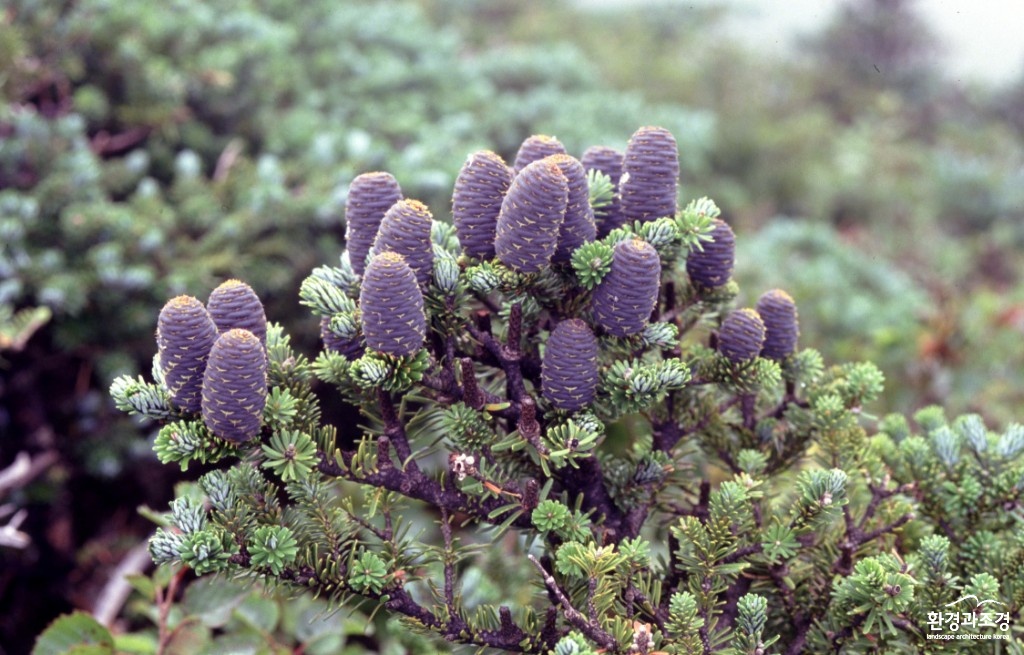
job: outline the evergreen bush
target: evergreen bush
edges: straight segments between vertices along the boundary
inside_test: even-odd
[[[152,381],[121,376],[110,390],[119,408],[164,423],[154,445],[161,462],[213,467],[178,498],[149,544],[157,563],[244,578],[347,606],[368,601],[414,630],[446,642],[505,652],[569,654],[967,652],[973,642],[933,640],[935,634],[1004,638],[1005,652],[1021,652],[1019,618],[1024,596],[1024,545],[1019,528],[1024,472],[1024,427],[993,431],[976,414],[949,420],[940,407],[878,419],[867,412],[883,389],[883,375],[872,362],[826,364],[816,350],[798,347],[797,307],[783,290],[767,291],[755,307],[734,308],[740,289],[731,274],[734,236],[714,202],[704,197],[667,216],[647,215],[575,247],[567,262],[552,256],[566,235],[558,230],[572,206],[559,154],[527,164],[511,182],[499,211],[479,211],[495,221],[496,256],[479,260],[478,224],[471,248],[462,249],[454,226],[434,220],[421,245],[433,253],[431,278],[422,288],[411,265],[426,261],[391,250],[373,253],[362,277],[348,258],[316,268],[301,286],[300,298],[320,322],[324,347],[314,359],[296,351],[281,324],[268,325],[263,358],[241,345],[260,343],[245,327],[224,329],[214,345],[185,346],[184,360],[205,363],[201,413],[175,397],[167,383],[176,368],[159,356]],[[588,202],[597,215],[616,193],[606,176],[592,172]],[[335,421],[339,402],[359,411],[359,423]],[[222,432],[224,420],[233,416],[246,430]],[[207,398],[218,400],[218,414],[207,412]]]

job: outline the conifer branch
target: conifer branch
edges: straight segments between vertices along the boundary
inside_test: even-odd
[[[533,555],[529,553],[528,558],[540,572],[546,588],[562,607],[562,614],[571,625],[600,647],[617,653],[617,644],[614,638],[600,627],[596,621],[590,620],[572,605],[570,601],[555,579]]]

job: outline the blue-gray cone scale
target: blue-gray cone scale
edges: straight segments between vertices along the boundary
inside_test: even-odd
[[[565,262],[570,260],[573,252],[582,245],[593,241],[596,236],[596,227],[593,210],[589,200],[589,187],[585,170],[579,160],[566,154],[553,155],[547,160],[556,164],[566,179],[568,191],[565,215],[558,235],[556,251],[552,259],[555,262]]]
[[[731,277],[733,270],[735,258],[735,236],[730,226],[720,219],[714,219],[714,226],[711,233],[712,241],[708,242],[702,242],[702,250],[694,249],[689,252],[686,264],[686,270],[692,282],[698,286],[706,288],[715,288],[725,285]]]
[[[530,164],[552,155],[567,153],[566,147],[555,137],[546,135],[532,135],[523,142],[517,152],[513,167],[514,171],[517,175]]]
[[[423,296],[414,273],[398,253],[386,252],[374,256],[367,268],[361,284],[360,305],[363,334],[368,347],[377,351],[397,356],[412,356],[421,349],[426,335],[426,321]]]
[[[264,346],[254,334],[245,329],[232,329],[220,335],[212,348],[204,377],[202,396],[202,414],[204,423],[215,436],[231,442],[245,442],[259,436],[267,393],[267,361]]]
[[[557,409],[572,412],[579,411],[594,401],[598,379],[598,343],[591,329],[583,320],[569,319],[558,324],[551,333],[547,343],[542,366],[542,395]]]
[[[776,360],[783,360],[795,351],[799,335],[799,325],[797,308],[792,296],[780,289],[773,289],[763,294],[756,303],[755,308],[764,323],[766,330],[765,340],[760,354],[764,357]]]
[[[188,412],[199,412],[201,408],[201,396],[202,382],[210,351],[218,336],[218,329],[207,310],[197,298],[183,295],[173,298],[164,305],[158,319],[157,338],[159,365],[173,405]]]
[[[594,291],[590,302],[595,322],[612,336],[625,337],[642,331],[647,324],[658,299],[661,271],[660,257],[654,247],[645,241],[635,238],[618,243],[615,248],[610,269]]]
[[[266,344],[267,322],[264,308],[258,296],[248,284],[236,279],[226,281],[213,290],[207,302],[207,309],[221,334],[236,327],[248,330],[260,339],[261,343]]]
[[[648,221],[667,216],[676,216],[679,169],[678,147],[675,138],[668,130],[658,127],[642,127],[633,134],[626,148],[619,187],[622,215],[625,222]]]
[[[431,236],[432,215],[427,207],[417,200],[404,199],[397,202],[388,209],[382,220],[371,251],[373,255],[385,252],[393,252],[402,256],[407,264],[414,272],[421,289],[427,289],[432,278],[434,257]]]
[[[500,156],[490,151],[483,151],[471,154],[460,171],[454,186],[452,201],[453,220],[462,250],[466,255],[484,260],[494,259],[495,254],[494,244],[498,217],[502,202],[510,187],[513,177],[513,172]]]
[[[349,189],[345,212],[346,226],[346,245],[353,271],[358,275],[363,275],[367,258],[385,214],[392,205],[402,199],[402,192],[398,182],[389,172],[371,172],[362,174],[353,179]]]
[[[565,176],[557,165],[546,159],[530,163],[515,177],[509,190],[503,201],[496,228],[495,250],[497,258],[512,269],[522,273],[531,273],[539,271],[548,266],[555,253],[560,229],[565,217],[568,195],[568,184]]]
[[[758,356],[761,351],[765,338],[765,326],[761,318],[755,310],[748,308],[743,308],[730,313],[723,322],[719,330],[718,341],[718,350],[729,360],[736,363],[742,363],[752,360]]]

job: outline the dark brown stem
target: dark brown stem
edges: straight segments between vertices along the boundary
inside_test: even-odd
[[[556,599],[562,608],[562,613],[565,617],[567,622],[600,647],[612,652],[617,652],[617,644],[614,638],[600,627],[595,621],[590,620],[578,610],[574,608],[562,589],[558,585],[554,578],[531,553],[528,558],[541,573],[546,588],[551,596]]]
[[[454,487],[446,488],[417,468],[404,470],[393,466],[378,466],[377,470],[356,475],[351,469],[354,452],[342,451],[343,468],[327,455],[319,452],[320,461],[317,469],[326,475],[384,488],[448,511],[453,514],[460,512],[468,514],[482,522],[499,525],[509,516],[505,513],[489,516],[496,510],[508,504],[506,499],[495,497],[484,498],[469,496]],[[510,524],[519,529],[530,529],[532,525],[529,515],[524,513]]]

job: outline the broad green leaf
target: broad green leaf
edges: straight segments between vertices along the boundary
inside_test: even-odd
[[[75,612],[57,618],[40,634],[32,651],[32,655],[70,655],[73,651],[79,655],[114,655],[114,640],[109,631],[89,614],[82,612]],[[81,650],[84,646],[89,650]]]

